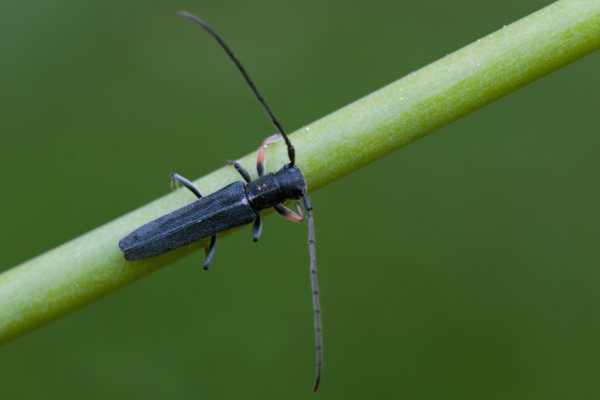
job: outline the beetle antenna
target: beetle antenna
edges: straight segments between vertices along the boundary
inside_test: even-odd
[[[258,90],[256,86],[246,70],[232,50],[226,43],[219,33],[218,33],[208,24],[203,20],[196,16],[186,11],[181,11],[176,14],[190,21],[199,25],[214,38],[227,54],[243,76],[246,82],[268,115],[280,134],[281,134],[287,146],[288,156],[290,162],[290,166],[294,166],[295,162],[295,150],[283,127],[272,111],[265,99]]]
[[[323,338],[321,316],[320,296],[317,272],[317,266],[316,243],[314,221],[312,202],[306,192],[303,197],[303,204],[307,216],[308,230],[308,243],[310,262],[310,282],[311,286],[314,321],[315,355],[315,381],[313,389],[316,393],[319,387],[321,379],[321,373],[323,366]]]

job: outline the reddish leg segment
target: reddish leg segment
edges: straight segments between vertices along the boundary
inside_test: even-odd
[[[274,207],[278,213],[289,221],[293,222],[298,223],[302,222],[304,220],[304,216],[301,208],[296,203],[296,209],[295,211],[287,207],[280,203]]]
[[[265,155],[265,151],[268,146],[278,141],[282,140],[282,136],[280,134],[276,134],[266,138],[262,143],[258,150],[257,155],[257,172],[259,177],[264,175],[264,169],[266,162]]]
[[[263,176],[265,168],[266,162],[266,158],[265,153],[268,146],[282,140],[282,136],[280,134],[276,134],[266,138],[262,143],[258,150],[257,155],[257,172],[259,176]],[[303,221],[304,217],[301,209],[297,204],[295,211],[290,209],[282,204],[279,204],[274,207],[277,212],[289,221],[298,223]]]

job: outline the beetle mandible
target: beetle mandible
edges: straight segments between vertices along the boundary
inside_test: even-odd
[[[248,172],[236,161],[228,161],[242,177],[243,181],[234,182],[207,196],[203,196],[198,189],[191,181],[176,173],[172,174],[171,181],[176,185],[186,186],[198,199],[194,202],[148,223],[133,231],[119,242],[119,246],[127,260],[138,260],[156,256],[199,240],[211,237],[205,252],[204,269],[208,268],[215,254],[217,233],[239,226],[253,223],[253,240],[258,241],[262,231],[261,210],[273,208],[281,215],[293,222],[302,222],[304,218],[301,208],[297,206],[295,211],[288,208],[282,204],[288,200],[301,200],[305,211],[308,225],[308,243],[310,263],[310,277],[312,296],[314,323],[315,351],[315,380],[313,390],[318,391],[323,363],[323,346],[321,316],[317,269],[315,233],[312,203],[308,195],[307,184],[302,171],[295,165],[295,149],[282,126],[237,57],[221,36],[206,22],[194,15],[187,12],[179,12],[178,15],[200,26],[217,41],[238,69],[259,102],[277,129],[277,133],[264,140],[257,153],[257,166],[258,179],[252,181]],[[274,173],[265,173],[265,150],[270,144],[282,139],[286,143],[289,163]]]

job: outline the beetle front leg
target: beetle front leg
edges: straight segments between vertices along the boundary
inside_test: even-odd
[[[264,169],[266,162],[265,155],[265,151],[268,146],[278,141],[282,140],[281,134],[276,134],[266,138],[262,143],[258,150],[257,155],[257,172],[259,177],[264,175]]]
[[[171,176],[171,184],[175,187],[181,185],[188,189],[198,197],[196,198],[202,198],[201,194],[197,187],[188,179],[177,173],[173,173]],[[203,270],[208,270],[216,251],[216,235],[213,235],[210,240],[210,244],[205,250],[205,259],[203,265]]]
[[[274,208],[278,213],[289,221],[297,223],[301,223],[304,219],[304,215],[301,209],[297,203],[295,211],[287,207],[280,203],[274,206]]]

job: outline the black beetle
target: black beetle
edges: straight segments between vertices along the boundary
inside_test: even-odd
[[[302,200],[308,223],[308,239],[311,285],[314,319],[316,377],[314,385],[314,392],[319,388],[323,363],[323,346],[319,292],[318,284],[315,233],[312,205],[308,195],[306,181],[301,171],[295,164],[295,150],[285,131],[239,60],[221,36],[203,20],[187,12],[180,12],[179,15],[199,25],[217,41],[240,71],[245,80],[277,129],[278,133],[266,139],[259,148],[257,156],[257,170],[259,178],[253,182],[247,171],[236,161],[229,162],[240,174],[244,180],[233,183],[209,195],[204,197],[191,181],[176,173],[171,178],[173,183],[183,185],[195,194],[198,200],[146,224],[132,232],[119,242],[119,246],[127,260],[138,260],[159,255],[202,239],[210,237],[210,242],[206,250],[204,269],[208,269],[215,253],[216,233],[253,222],[253,240],[258,241],[262,230],[260,211],[272,207],[281,215],[293,222],[301,222],[304,218],[302,211],[298,206],[295,212],[282,204],[288,200]],[[284,140],[287,147],[289,163],[275,173],[264,174],[265,152],[266,147],[280,139]]]

